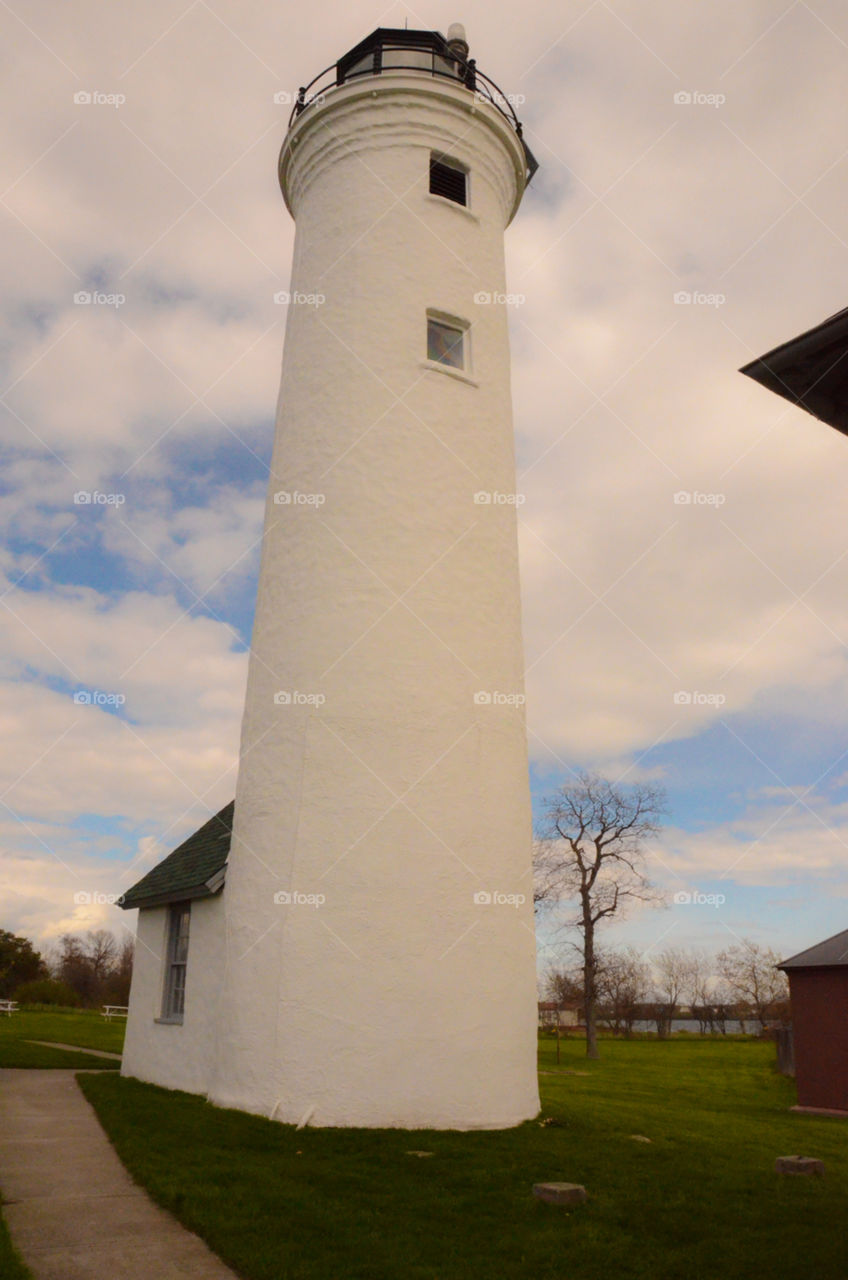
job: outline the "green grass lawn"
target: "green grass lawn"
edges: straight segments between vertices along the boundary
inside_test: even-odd
[[[0,1016],[0,1067],[35,1068],[83,1068],[88,1067],[111,1068],[120,1067],[118,1062],[92,1056],[84,1052],[85,1047],[118,1053],[122,1051],[125,1028],[124,1020],[106,1022],[98,1011],[69,1010],[52,1012],[19,1011],[9,1016]],[[50,1041],[81,1046],[81,1051],[77,1053],[30,1044],[30,1040]]]
[[[843,1121],[790,1115],[795,1086],[773,1072],[774,1045],[750,1041],[602,1041],[600,1062],[588,1063],[580,1041],[563,1041],[560,1074],[541,1076],[545,1125],[535,1121],[507,1132],[469,1133],[307,1129],[303,1131],[206,1104],[202,1099],[111,1076],[80,1076],[81,1085],[133,1176],[248,1280],[398,1280],[468,1280],[486,1277],[508,1280],[609,1280],[620,1277],[745,1280],[765,1274],[843,1280],[848,1276],[848,1247],[843,1227],[848,1181],[848,1128]],[[570,1211],[536,1201],[530,1192],[533,1181],[575,1181],[587,1186],[591,1201]],[[795,1153],[818,1155],[828,1163],[825,1179],[781,1179],[772,1171],[776,1156]],[[541,1042],[542,1071],[556,1071],[553,1041]]]

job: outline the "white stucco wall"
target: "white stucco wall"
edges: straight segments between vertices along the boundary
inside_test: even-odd
[[[520,198],[524,157],[510,126],[466,91],[423,77],[395,72],[337,90],[301,115],[280,158],[283,188],[297,223],[291,291],[326,296],[323,305],[291,304],[289,312],[243,734],[233,841],[226,888],[227,950],[210,1098],[224,1105],[322,1125],[485,1127],[510,1126],[537,1113],[535,950],[532,911],[530,806],[523,706],[475,703],[474,694],[521,696],[523,676],[515,507],[508,503],[474,504],[475,492],[515,493],[506,307],[474,303],[475,292],[505,292],[503,231]],[[431,307],[471,323],[472,382],[426,366],[426,312]],[[428,194],[430,149],[444,152],[470,168],[470,211]],[[274,503],[278,492],[320,495],[323,503]],[[523,904],[474,902],[478,893],[524,896]],[[279,893],[323,897],[322,904],[274,901]],[[313,703],[275,704],[279,691],[311,696]]]
[[[139,910],[133,973],[121,1074],[175,1089],[205,1094],[209,1086],[213,1046],[224,963],[224,915],[221,894],[192,901],[186,980],[185,1016],[182,1025],[159,1023],[162,1006],[168,931],[168,907]]]

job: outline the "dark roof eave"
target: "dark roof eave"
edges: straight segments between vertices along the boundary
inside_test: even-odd
[[[153,895],[134,895],[130,892],[116,902],[123,909],[145,909],[185,901],[215,896],[222,891],[225,881],[224,868],[205,883],[187,888],[183,888]]]
[[[740,372],[843,433],[848,433],[848,316],[846,308],[742,367]]]
[[[175,902],[216,892],[223,882],[223,873],[231,846],[234,803],[232,801],[206,822],[122,895],[121,905],[127,908],[166,902]]]

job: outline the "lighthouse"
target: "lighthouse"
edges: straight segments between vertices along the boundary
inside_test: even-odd
[[[206,1094],[211,1101],[298,1125],[468,1129],[510,1127],[537,1114],[535,952],[522,645],[504,239],[535,166],[509,101],[474,64],[460,25],[447,33],[378,29],[299,94],[278,161],[281,191],[296,228],[282,367],[235,802],[197,834],[222,862],[194,896],[183,884],[147,898],[158,919],[144,926],[165,967],[134,986],[125,1072]],[[142,1035],[144,1019],[172,1041],[156,1053]],[[127,904],[145,906],[135,887]]]

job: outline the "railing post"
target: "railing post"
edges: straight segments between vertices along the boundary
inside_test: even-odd
[[[469,59],[466,64],[465,85],[472,92],[476,90],[476,59]]]

